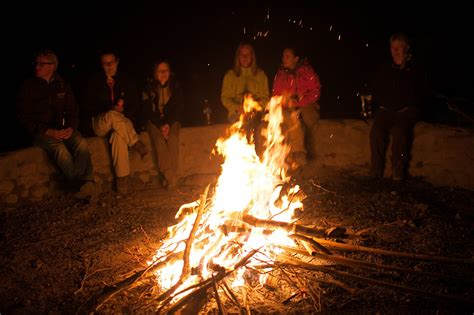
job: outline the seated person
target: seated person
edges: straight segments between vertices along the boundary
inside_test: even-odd
[[[18,108],[18,115],[21,123],[34,139],[34,144],[45,150],[51,159],[55,162],[66,178],[69,183],[79,190],[75,195],[80,198],[91,198],[95,193],[93,178],[93,172],[90,154],[86,141],[77,130],[78,124],[78,110],[71,87],[56,71],[58,67],[58,59],[55,53],[49,50],[44,50],[37,53],[35,64],[35,76],[26,80],[20,90]]]
[[[173,189],[177,184],[178,151],[179,147],[179,132],[181,124],[184,107],[183,91],[181,87],[174,76],[171,71],[169,62],[163,60],[155,63],[153,67],[153,77],[147,85],[142,95],[143,107],[140,115],[142,124],[146,124],[146,129],[150,136],[155,151],[161,178],[161,183],[164,188]]]
[[[265,108],[270,98],[267,77],[263,70],[258,67],[254,49],[249,43],[241,43],[237,48],[235,56],[234,65],[233,69],[228,70],[224,77],[221,92],[221,100],[228,113],[228,121],[232,123],[237,122],[243,110],[243,103],[245,94],[250,94],[255,101],[259,102],[262,108]]]
[[[284,121],[284,126],[291,149],[289,157],[295,168],[299,168],[307,163],[307,158],[315,158],[315,128],[320,116],[319,111],[320,108],[317,102],[320,97],[321,84],[318,76],[306,59],[301,59],[295,48],[288,47],[283,50],[282,63],[274,79],[272,96],[283,96],[282,100]]]
[[[147,154],[147,146],[139,139],[134,127],[135,114],[139,103],[138,91],[134,82],[126,75],[118,72],[119,59],[114,52],[106,52],[100,55],[100,59],[103,71],[90,79],[87,86],[83,111],[89,125],[97,136],[104,137],[108,137],[111,144],[111,152],[115,174],[116,182],[116,191],[120,194],[126,194],[128,191],[128,181],[130,173],[130,165],[128,148],[132,147],[139,153],[142,158]]]

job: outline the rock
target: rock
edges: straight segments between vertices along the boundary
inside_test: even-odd
[[[48,193],[49,189],[43,185],[38,184],[31,187],[30,192],[32,197],[40,199],[41,198]]]
[[[38,168],[36,164],[37,163],[28,163],[26,164],[21,166],[20,168],[20,172],[21,176],[31,176],[36,175]]]
[[[0,182],[0,194],[7,194],[11,193],[15,186],[14,182],[7,180],[5,181]]]
[[[29,194],[29,189],[23,189],[22,191],[21,189],[20,196],[22,198],[27,198]]]
[[[50,179],[49,175],[47,175],[41,174],[36,177],[36,183],[41,184],[47,183]]]
[[[146,172],[143,173],[138,176],[141,182],[144,183],[148,183],[150,180],[150,174]]]
[[[8,204],[16,204],[18,201],[18,196],[15,194],[8,194],[4,199],[4,201]]]

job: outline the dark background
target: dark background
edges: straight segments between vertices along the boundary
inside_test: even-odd
[[[332,3],[298,1],[292,6],[279,6],[275,2],[256,4],[241,2],[239,7],[220,7],[202,2],[189,3],[168,1],[166,6],[161,2],[122,4],[118,2],[95,3],[79,2],[42,2],[35,4],[17,3],[4,10],[12,22],[5,27],[6,35],[3,40],[4,50],[8,55],[4,66],[11,69],[4,76],[6,99],[2,103],[0,151],[6,151],[30,145],[29,139],[16,121],[16,98],[21,81],[34,73],[33,61],[35,52],[42,48],[54,49],[59,57],[59,72],[72,83],[78,102],[82,101],[84,83],[93,72],[99,70],[98,53],[105,48],[116,49],[120,55],[120,68],[133,75],[140,86],[149,74],[153,60],[162,57],[170,59],[172,68],[185,87],[186,101],[185,126],[203,124],[202,104],[207,98],[214,109],[213,122],[224,122],[226,115],[219,98],[223,75],[232,66],[236,47],[241,40],[249,40],[256,47],[257,61],[269,78],[270,87],[279,64],[283,47],[288,43],[296,43],[303,47],[303,52],[319,75],[322,84],[321,109],[323,118],[359,118],[360,104],[358,93],[363,92],[370,75],[381,62],[390,58],[388,39],[393,32],[403,31],[410,37],[412,51],[417,62],[426,68],[434,95],[427,103],[422,120],[460,126],[473,126],[469,120],[449,109],[441,96],[450,97],[461,111],[473,116],[473,69],[472,26],[473,2],[448,1],[437,4],[412,4],[408,2],[383,2]],[[255,37],[257,32],[267,32],[267,36]]]

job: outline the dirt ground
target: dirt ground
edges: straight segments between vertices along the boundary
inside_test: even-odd
[[[80,202],[66,196],[47,200],[15,209],[6,209],[1,213],[0,314],[73,314],[87,301],[106,287],[143,268],[165,234],[167,227],[174,224],[174,216],[180,205],[197,199],[205,187],[199,186],[181,186],[178,190],[168,191],[153,185],[135,187],[134,192],[125,198],[118,198],[112,193],[104,193],[95,202]],[[375,181],[363,176],[335,170],[327,170],[311,180],[299,182],[307,196],[304,202],[305,211],[301,213],[301,223],[326,228],[341,227],[360,237],[344,241],[349,243],[397,251],[469,258],[474,257],[474,192],[455,188],[436,188],[420,179],[411,179],[403,183],[387,180]],[[445,301],[346,279],[338,279],[354,290],[352,295],[339,286],[320,284],[322,313],[393,313],[397,312],[424,313],[473,313],[474,305]],[[473,278],[473,264],[455,264],[428,262],[353,252],[341,253],[348,257],[452,276],[462,280],[441,280],[400,273],[378,273],[358,272],[358,274],[443,295],[454,295],[466,301],[474,301]],[[98,312],[105,314],[132,314],[145,312],[140,306],[143,300],[141,295],[124,292],[111,299]],[[299,312],[296,304],[288,303],[286,314]]]

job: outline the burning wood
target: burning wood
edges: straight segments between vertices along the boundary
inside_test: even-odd
[[[364,261],[345,258],[329,250],[326,246],[338,250],[362,250],[375,254],[382,254],[415,259],[429,259],[428,255],[414,255],[340,244],[322,239],[326,236],[324,230],[301,225],[294,217],[295,210],[302,209],[302,194],[298,186],[292,186],[286,174],[286,159],[289,149],[281,132],[282,112],[279,99],[274,98],[268,105],[266,119],[268,126],[265,131],[266,148],[262,158],[258,157],[253,145],[242,131],[243,118],[231,128],[230,138],[218,140],[217,148],[225,158],[220,177],[209,199],[209,185],[199,201],[181,206],[176,216],[178,223],[168,229],[168,234],[147,268],[111,287],[90,301],[85,309],[95,311],[114,295],[128,288],[140,285],[140,281],[155,276],[159,293],[150,300],[150,308],[159,313],[173,313],[181,309],[190,309],[194,313],[204,305],[216,305],[222,315],[231,306],[241,312],[250,312],[252,302],[264,301],[268,299],[262,292],[270,292],[282,302],[278,306],[282,312],[293,303],[304,300],[311,311],[322,311],[320,283],[335,285],[353,294],[357,291],[335,277],[391,287],[419,294],[420,290],[384,282],[337,270],[340,266],[354,269],[371,268],[401,272],[415,272],[395,266],[379,265]],[[450,258],[430,257],[437,261],[456,262]],[[448,299],[452,297],[426,293],[425,296]],[[247,99],[244,108],[252,111],[252,102]],[[299,249],[301,244],[307,251]],[[474,263],[470,260],[462,262]],[[455,299],[464,303],[463,299]]]

